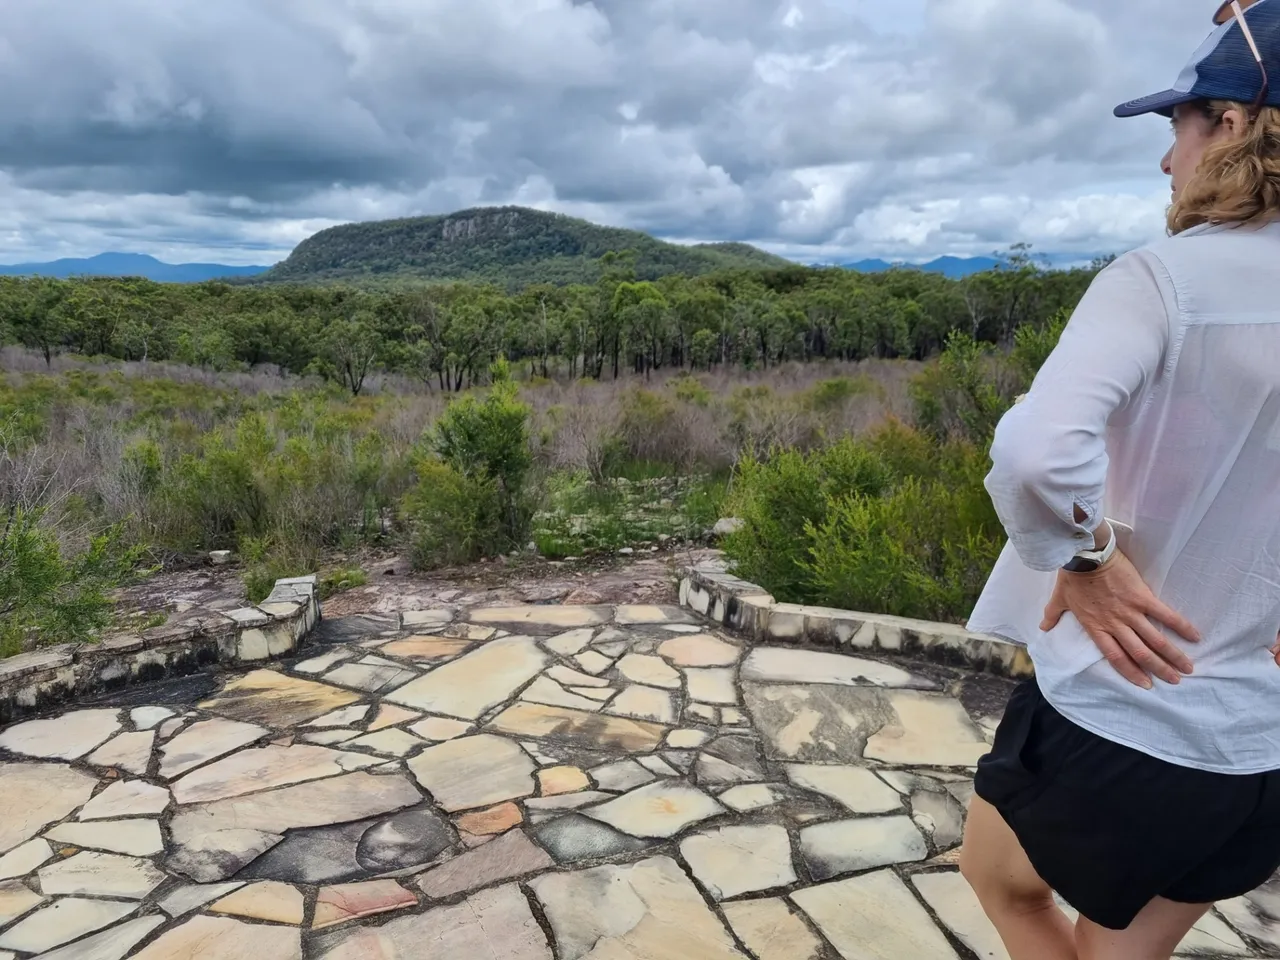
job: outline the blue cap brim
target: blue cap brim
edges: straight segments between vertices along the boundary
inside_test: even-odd
[[[1170,118],[1176,106],[1202,98],[1194,94],[1170,89],[1119,105],[1114,110],[1115,116],[1124,118],[1156,113]]]

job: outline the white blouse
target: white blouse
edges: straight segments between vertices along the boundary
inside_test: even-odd
[[[996,432],[986,486],[1010,538],[969,621],[969,629],[1026,644],[1045,698],[1064,716],[1098,735],[1176,764],[1215,772],[1243,774],[1280,769],[1280,669],[1269,652],[1280,630],[1280,222],[1261,227],[1199,227],[1124,255],[1100,272],[1070,320],[1061,340],[1024,399],[1003,417]],[[1086,544],[1105,515],[1133,529],[1117,541],[1160,599],[1186,616],[1204,635],[1199,645],[1163,632],[1192,659],[1196,671],[1175,687],[1153,678],[1154,690],[1142,690],[1118,675],[1070,613],[1048,634],[1038,629],[1059,568]]]

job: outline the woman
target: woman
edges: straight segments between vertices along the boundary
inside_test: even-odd
[[[1161,164],[1173,187],[1168,237],[1117,259],[1097,276],[1025,399],[1004,416],[996,432],[987,487],[1010,539],[971,618],[970,628],[1027,643],[1038,676],[1018,687],[977,776],[960,866],[1015,960],[1164,960],[1213,902],[1250,892],[1280,868],[1280,671],[1275,660],[1280,616],[1280,110],[1265,73],[1280,78],[1280,0],[1224,5],[1216,28],[1171,90],[1117,107],[1119,117],[1155,112],[1172,118],[1175,142]],[[1074,925],[1054,906],[1053,890],[1082,914]]]

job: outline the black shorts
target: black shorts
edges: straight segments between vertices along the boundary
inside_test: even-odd
[[[1126,929],[1145,905],[1157,896],[1181,903],[1209,903],[1244,895],[1266,882],[1280,866],[1280,771],[1238,776],[1207,772],[1172,764],[1100,737],[1068,721],[1047,702],[1033,679],[1017,687],[995,736],[992,751],[978,762],[974,792],[995,807],[1012,829],[1039,875],[1065,900],[1092,922],[1114,930]]]

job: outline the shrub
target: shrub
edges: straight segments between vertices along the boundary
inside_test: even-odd
[[[794,449],[778,448],[765,460],[750,452],[742,458],[726,506],[728,512],[744,520],[743,528],[725,538],[724,549],[740,576],[766,587],[781,599],[797,602],[812,602],[818,594],[810,563],[808,527],[823,527],[834,498],[856,495],[877,496],[891,479],[881,460],[865,446],[847,437],[830,447],[807,455]]]
[[[412,562],[417,569],[428,569],[465,563],[511,550],[515,543],[505,526],[503,498],[496,481],[484,474],[466,475],[439,461],[424,458],[417,466],[418,484],[404,497],[403,508],[412,528]]]
[[[143,554],[140,548],[122,549],[120,529],[113,528],[90,539],[85,549],[65,556],[53,531],[41,527],[42,511],[31,511],[10,507],[0,528],[0,656],[9,656],[34,646],[91,641],[113,621],[113,605],[107,594],[137,573]]]

